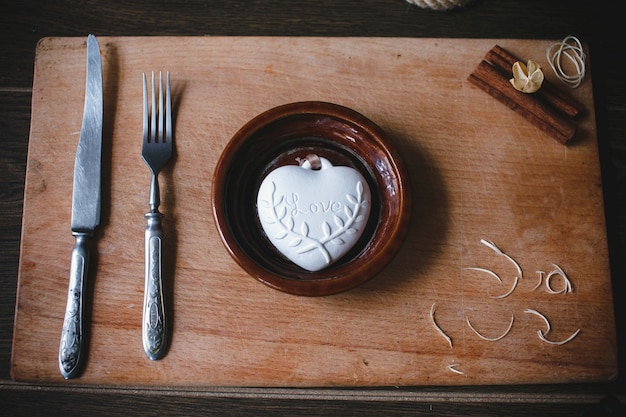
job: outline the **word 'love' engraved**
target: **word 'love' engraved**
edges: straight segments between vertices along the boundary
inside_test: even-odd
[[[297,193],[293,193],[290,198],[286,198],[285,201],[289,211],[292,217],[296,217],[299,215],[306,215],[312,213],[323,213],[327,212],[340,213],[344,206],[341,202],[328,200],[326,201],[314,202],[305,207],[299,204],[300,197]]]

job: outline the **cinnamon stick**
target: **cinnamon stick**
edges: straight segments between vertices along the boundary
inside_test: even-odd
[[[470,75],[468,80],[522,116],[534,125],[564,145],[573,137],[577,127],[572,120],[558,113],[551,107],[533,95],[520,92],[512,87],[507,76],[484,59]]]
[[[583,111],[584,106],[573,98],[563,92],[547,80],[544,80],[541,89],[536,93],[557,110],[568,116],[573,118],[578,116]],[[513,64],[521,60],[517,57],[498,45],[496,45],[485,55],[485,59],[495,66],[508,73],[511,73]]]

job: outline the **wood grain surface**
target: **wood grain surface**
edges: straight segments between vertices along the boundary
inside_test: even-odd
[[[105,81],[104,220],[97,234],[97,270],[92,280],[88,363],[79,384],[147,386],[359,386],[516,384],[609,381],[617,371],[616,340],[595,116],[591,80],[573,94],[588,107],[573,143],[565,148],[467,81],[467,75],[496,42],[521,57],[543,57],[547,41],[501,39],[451,40],[447,39],[188,37],[134,38],[100,37]],[[246,275],[229,257],[217,235],[210,210],[211,176],[220,152],[237,129],[254,116],[274,106],[301,100],[331,101],[357,110],[376,122],[395,139],[409,167],[414,193],[414,208],[408,238],[392,264],[370,282],[346,293],[320,298],[296,297],[268,288]],[[84,68],[85,38],[46,38],[39,43],[36,56],[12,368],[16,381],[58,382],[57,349],[67,290],[69,255],[73,239],[69,231],[73,161],[82,113]],[[152,363],[142,354],[140,329],[143,282],[143,231],[150,174],[141,159],[141,72],[155,70],[170,70],[176,115],[176,158],[165,171],[162,184],[169,281],[167,285],[173,321],[171,347],[165,359]],[[539,269],[550,273],[554,263],[563,268],[573,284],[573,293],[556,295],[537,287]],[[561,341],[580,328],[577,338],[564,345],[548,345],[536,336],[545,323],[525,309],[542,311],[553,325],[548,337]],[[495,298],[511,289],[516,272],[511,262],[480,243],[481,239],[491,240],[520,264],[524,274],[511,296]],[[505,331],[513,317],[512,330],[499,341],[482,340],[467,324],[468,319],[482,335],[493,338]],[[503,280],[501,285],[493,277],[463,268],[480,267],[496,270]],[[452,338],[452,347],[437,331],[429,314],[434,303],[436,323]]]

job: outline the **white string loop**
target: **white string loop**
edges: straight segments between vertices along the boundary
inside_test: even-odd
[[[575,88],[580,86],[585,77],[586,69],[586,65],[585,61],[586,57],[581,43],[579,39],[573,35],[569,35],[561,41],[554,43],[547,48],[546,53],[546,58],[555,74],[557,78],[571,88]],[[573,73],[568,73],[564,66],[563,62],[569,62],[573,67]]]

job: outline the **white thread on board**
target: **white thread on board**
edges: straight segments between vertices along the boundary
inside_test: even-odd
[[[558,79],[571,88],[575,88],[579,86],[585,78],[586,72],[586,65],[585,61],[586,57],[581,43],[579,39],[571,34],[564,38],[564,39],[549,46],[546,51],[546,58],[555,74]],[[569,61],[569,69],[564,66]]]

